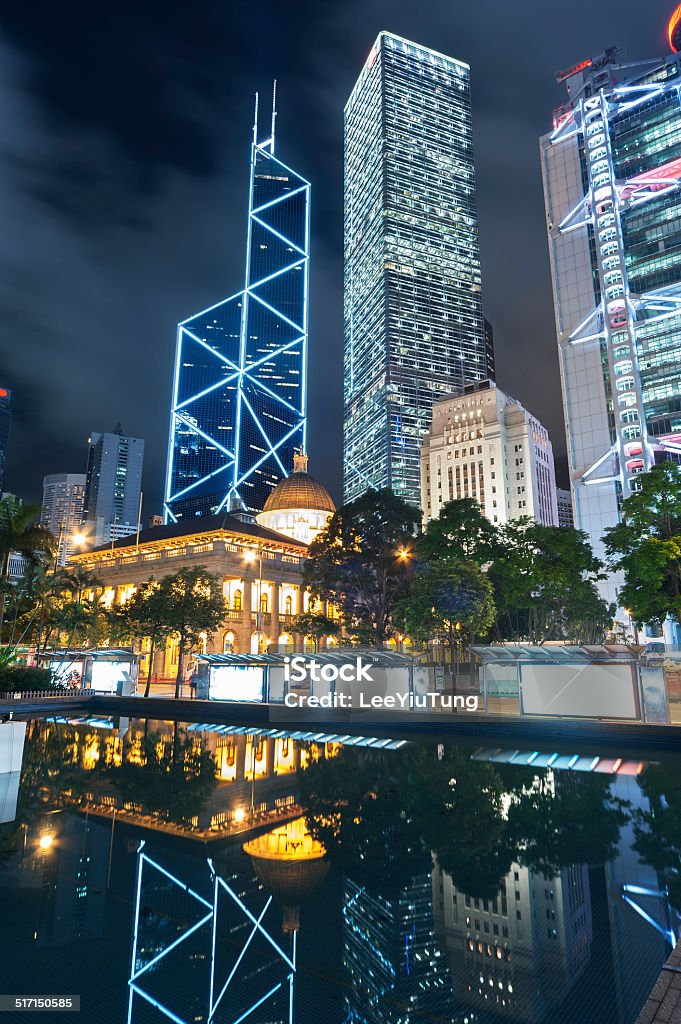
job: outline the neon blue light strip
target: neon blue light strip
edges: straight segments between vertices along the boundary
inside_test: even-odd
[[[217,999],[213,1005],[212,1000],[209,1019],[209,1024],[213,1017],[216,1010],[235,974],[241,961],[246,953],[251,942],[258,931],[264,932],[261,923],[272,901],[271,895],[267,902],[243,947]]]
[[[244,375],[249,375],[258,367],[268,362],[273,358],[285,352],[304,341],[306,335],[302,334],[271,352],[248,365],[247,369],[244,370]],[[256,379],[257,384],[261,382]]]
[[[205,483],[206,481],[230,468],[233,464],[233,460],[229,460],[231,461],[202,478],[196,481],[182,490],[173,494],[170,500],[175,501],[201,484]]]
[[[144,859],[153,867],[165,876],[172,882],[207,908],[212,910],[212,904],[174,876],[160,865],[146,855],[143,855]]]
[[[251,413],[255,423],[267,445],[269,446],[269,453],[275,458],[279,465],[284,476],[287,475],[286,470],[270,439],[267,435],[249,401],[244,392],[243,397],[243,401],[246,405]]]
[[[232,1024],[239,1024],[264,1003],[282,987],[283,982],[280,982],[263,996],[246,1011],[233,1021]]]
[[[199,399],[221,387],[231,382],[239,377],[239,373],[235,373],[230,376],[219,380],[217,382],[198,393],[189,397],[182,402],[175,405],[173,411],[181,410]]]
[[[235,371],[233,379],[239,374],[240,368],[238,365],[201,339],[187,328],[182,328],[183,333],[187,334],[195,342],[206,349],[214,357],[228,366]]]
[[[258,924],[257,920],[254,916],[233,890],[229,886],[224,879],[218,876],[219,882],[250,920],[254,924]],[[259,928],[262,934],[292,970],[295,970],[295,966],[286,954],[264,928]]]
[[[170,501],[172,482],[175,426],[174,418],[171,413],[167,459],[166,478],[166,492],[165,499],[166,503]],[[179,382],[179,378],[181,359],[181,346],[182,334],[181,329],[178,328],[176,343],[176,351],[173,389],[171,409],[175,408],[177,401]],[[164,521],[167,523],[167,514]]]
[[[135,974],[132,975],[131,981],[136,981],[162,959],[172,950],[181,944],[187,938],[212,919],[212,910],[174,941],[160,953],[157,955]]]
[[[263,221],[253,213],[251,218],[267,231],[275,236],[288,246],[305,256],[305,251],[280,232],[275,229],[270,225]],[[298,265],[302,263],[302,259],[298,264],[293,264],[286,267],[285,270],[293,269],[293,266]]]
[[[255,292],[249,290],[249,295],[276,316],[288,324],[298,332],[302,334],[305,333],[302,327],[290,319],[281,312],[277,310]]]
[[[179,1017],[141,988],[132,982],[129,982],[130,989],[136,993],[157,1009],[176,1024],[188,1024],[185,1020]]]
[[[175,417],[190,429],[201,436],[207,441],[214,445],[232,461],[234,458],[234,453],[231,452],[209,435],[189,420],[187,414],[175,412]]]
[[[183,321],[179,322],[178,327],[183,327],[187,324],[228,303],[239,297],[244,293],[240,291],[208,307],[186,319]]]
[[[136,889],[134,918],[134,926],[130,974],[132,978],[134,974],[136,964],[139,920],[139,915],[141,896],[141,886],[143,863],[143,858],[142,851],[145,844],[141,841],[138,851],[137,882]],[[131,1024],[132,1017],[133,997],[132,987],[130,988],[128,1006],[128,1024]]]
[[[674,947],[676,944],[676,938],[674,932],[663,927],[649,914],[627,895],[623,894],[621,899],[626,903],[638,914],[646,921]]]
[[[253,215],[258,214],[267,209],[275,205],[280,204],[290,198],[306,190],[309,187],[306,185],[302,185],[295,189],[256,208],[252,211]]]
[[[266,277],[258,280],[247,287],[247,292],[251,293],[256,289],[289,272],[302,265],[305,261],[306,257],[302,258],[284,266]],[[276,311],[278,316],[283,315],[278,311]],[[303,327],[298,328],[302,333]],[[277,232],[272,231],[273,234],[277,234]]]
[[[249,371],[243,375],[248,378],[254,386],[259,388],[292,412],[303,418],[303,412],[292,405],[283,398],[268,387],[258,378],[251,378]],[[279,355],[282,350],[274,354]],[[303,339],[298,339],[297,344]]]
[[[300,429],[301,425],[299,422],[278,442],[272,452],[268,452],[263,456],[236,482],[235,487],[236,488],[247,479],[248,476],[273,454],[273,452],[284,444]]]

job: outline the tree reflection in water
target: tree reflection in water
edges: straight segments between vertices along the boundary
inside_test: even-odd
[[[676,764],[650,764],[639,778],[640,786],[649,803],[649,808],[637,810],[634,816],[635,848],[643,861],[659,871],[666,885],[670,903],[677,911],[681,912],[681,775]]]
[[[189,736],[176,722],[170,732],[149,731],[147,725],[129,730],[124,737],[113,730],[107,732],[93,726],[53,721],[37,720],[30,723],[26,736],[17,820],[25,820],[46,804],[78,806],[117,803],[116,796],[139,812],[157,817],[161,821],[183,826],[193,822],[218,783],[215,759],[197,737]]]
[[[573,864],[601,865],[615,855],[621,827],[628,821],[627,805],[612,796],[610,778],[526,767],[472,762],[468,750],[449,746],[439,760],[435,744],[406,747],[396,753],[344,747],[332,760],[312,760],[299,775],[302,800],[310,833],[326,847],[330,860],[347,876],[377,895],[389,898],[431,866],[431,852],[460,891],[474,898],[492,899],[497,893],[513,862],[550,876]]]

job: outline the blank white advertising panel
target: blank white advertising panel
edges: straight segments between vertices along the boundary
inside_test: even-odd
[[[523,714],[529,715],[560,716],[583,718],[604,718],[637,719],[634,668],[628,664],[588,664],[584,665],[520,665]]]
[[[257,667],[228,665],[230,666],[213,666],[210,670],[210,681],[209,698],[213,700],[263,702],[264,669]]]

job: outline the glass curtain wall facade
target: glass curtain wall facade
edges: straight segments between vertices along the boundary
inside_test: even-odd
[[[165,522],[176,522],[184,517],[242,509],[260,512],[273,489],[292,469],[294,451],[306,448],[306,368],[308,329],[309,183],[275,157],[273,138],[259,144],[254,139],[251,154],[245,286],[242,291],[182,322],[178,328],[164,512]]]
[[[11,393],[9,389],[0,387],[0,494],[2,493],[4,484],[4,476],[7,450],[12,416],[11,409]]]
[[[370,488],[388,486],[410,502],[419,503],[419,453],[421,437],[429,429],[432,403],[458,387],[487,378],[485,333],[481,305],[481,282],[468,65],[383,31],[374,45],[345,108],[344,281],[344,495],[347,502]]]
[[[637,489],[637,476],[665,458],[681,462],[681,147],[680,65],[677,57],[620,66],[615,51],[607,51],[557,76],[567,83],[571,101],[554,113],[554,130],[540,140],[568,450],[576,527],[587,531],[598,555],[603,556],[602,533],[617,521],[622,500]]]

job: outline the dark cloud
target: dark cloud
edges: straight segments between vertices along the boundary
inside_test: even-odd
[[[83,470],[88,431],[122,425],[146,439],[145,512],[160,508],[176,321],[236,290],[243,276],[248,148],[254,89],[267,93],[275,76],[279,83],[279,152],[314,183],[310,372],[310,446],[314,471],[340,496],[342,381],[342,108],[378,30],[385,28],[468,61],[472,74],[485,311],[495,326],[499,383],[547,423],[559,455],[564,443],[537,139],[550,125],[551,110],[564,99],[552,76],[555,69],[616,43],[632,57],[662,54],[668,5],[575,1],[567,8],[535,1],[513,5],[497,0],[474,5],[438,0],[359,0],[339,5],[203,1],[199,4],[124,0],[109,8],[76,1],[66,7],[40,1],[6,6],[0,12],[0,332],[2,382],[15,392],[15,418],[6,484],[36,500],[44,472]]]

